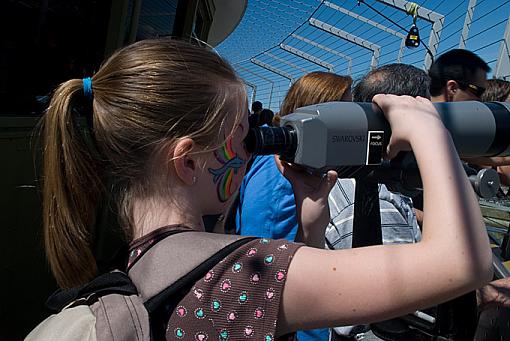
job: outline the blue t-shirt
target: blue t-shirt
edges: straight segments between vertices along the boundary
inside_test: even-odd
[[[236,226],[237,234],[277,239],[284,238],[294,242],[298,227],[295,201],[292,186],[277,168],[273,155],[256,156],[250,169],[246,174],[240,188],[240,200],[236,215]],[[298,341],[325,341],[329,339],[329,329],[317,329],[306,331],[298,331]]]
[[[294,241],[297,231],[298,226],[296,214],[296,208],[293,191],[291,185],[278,169],[272,155],[256,156],[251,167],[245,176],[240,188],[240,200],[236,215],[236,228],[238,234],[278,239],[283,238]]]

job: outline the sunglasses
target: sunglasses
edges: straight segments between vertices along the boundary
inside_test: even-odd
[[[460,86],[464,90],[466,90],[470,92],[475,96],[479,98],[480,98],[485,91],[486,89],[483,87],[479,86],[469,83],[461,81],[456,80],[456,81]]]

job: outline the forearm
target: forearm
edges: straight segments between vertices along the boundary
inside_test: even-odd
[[[424,212],[422,210],[415,208],[414,207],[414,211],[417,222],[421,229],[423,226],[423,220]]]
[[[325,231],[330,219],[328,197],[329,193],[337,180],[337,174],[333,171],[329,171],[322,176],[312,176],[300,170],[293,169],[289,166],[284,174],[286,174],[293,179],[292,184],[294,195],[298,225],[298,230],[296,236],[295,241],[304,243],[309,246],[323,249],[325,245]]]
[[[510,185],[510,166],[498,166],[497,169],[498,173],[500,177],[501,183],[504,185]]]
[[[308,246],[318,248],[324,248],[325,244],[325,231],[327,224],[308,222],[306,218],[304,220],[300,213],[298,213],[298,230],[296,236],[295,241],[306,244]],[[310,228],[303,228],[303,224],[312,226]]]
[[[309,204],[313,204],[311,198],[307,197],[303,197],[300,195],[295,193],[296,210],[296,214],[298,226],[297,232],[294,241],[296,242],[303,243],[308,246],[318,248],[324,248],[325,244],[325,232],[329,219],[329,207],[324,207],[323,205],[317,205],[314,212],[307,214],[305,207]],[[322,206],[322,209],[318,208]]]
[[[482,282],[488,275],[491,262],[491,256],[487,234],[484,227],[477,199],[466,177],[450,137],[446,130],[440,130],[440,133],[430,136],[419,135],[413,138],[412,146],[422,175],[424,190],[423,243],[431,242],[431,251],[437,253],[444,252],[443,256],[456,261],[449,263],[456,264],[456,268],[451,270],[469,276],[479,276]]]
[[[325,246],[325,234],[326,228],[330,220],[329,204],[327,198],[319,203],[311,198],[309,197],[302,197],[300,194],[295,197],[296,201],[296,212],[298,224],[298,230],[294,241],[303,243],[311,247],[323,249]],[[307,210],[306,207],[314,204],[314,211]]]

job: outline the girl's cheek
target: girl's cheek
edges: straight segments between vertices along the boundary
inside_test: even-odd
[[[218,198],[221,202],[226,202],[235,194],[242,182],[248,161],[246,153],[241,140],[242,135],[240,134],[231,138],[227,139],[223,145],[219,149],[214,151],[214,155],[219,166],[209,168],[208,170],[216,187]]]

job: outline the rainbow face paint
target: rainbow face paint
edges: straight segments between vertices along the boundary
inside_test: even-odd
[[[208,170],[213,176],[213,181],[217,186],[218,199],[222,202],[226,202],[233,194],[235,190],[232,186],[233,177],[245,163],[245,160],[241,159],[232,149],[232,140],[230,137],[219,149],[214,152],[216,158],[222,165],[222,167],[215,169],[209,168]]]

